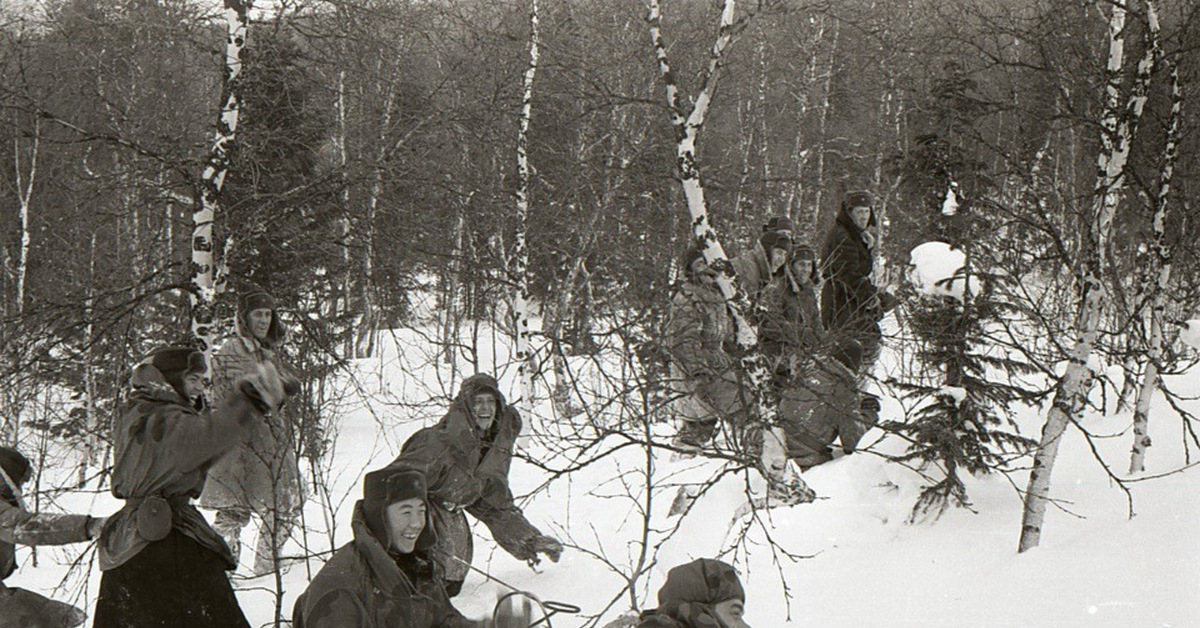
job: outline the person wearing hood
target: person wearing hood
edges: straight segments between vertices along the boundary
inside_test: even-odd
[[[555,538],[543,534],[527,520],[514,501],[508,478],[515,443],[522,426],[520,414],[507,403],[494,377],[480,372],[466,379],[446,415],[436,425],[419,430],[406,441],[393,464],[421,471],[427,482],[432,526],[436,539],[434,557],[446,582],[446,590],[451,597],[459,593],[472,560],[473,542],[465,513],[469,513],[488,527],[496,543],[514,557],[535,565],[541,553],[557,563],[563,547]]]
[[[702,558],[673,568],[668,572],[667,579],[658,592],[658,607],[641,614],[636,628],[749,628],[743,617],[745,609],[745,592],[734,568],[730,565],[719,560]]]
[[[875,238],[872,230],[877,224],[869,193],[859,191],[848,194],[842,204],[834,225],[826,241],[822,257],[822,274],[825,281],[821,297],[821,315],[824,328],[828,331],[846,334],[858,341],[864,350],[863,370],[870,371],[878,355],[881,336],[879,321],[883,315],[879,291],[874,283],[873,275],[875,250]]]
[[[672,300],[666,331],[666,348],[670,358],[670,383],[674,412],[680,424],[672,445],[685,452],[698,452],[715,434],[722,418],[735,425],[744,421],[748,404],[738,380],[737,364],[724,347],[734,340],[734,326],[723,297],[715,283],[716,274],[708,265],[699,247],[690,246],[683,257],[684,280]]]
[[[435,534],[429,520],[431,510],[425,478],[419,471],[400,465],[393,464],[364,476],[362,499],[355,504],[352,525],[353,540],[337,550],[294,603],[292,628],[452,628],[486,626],[487,622],[468,619],[455,609],[446,593],[440,567],[431,553],[435,544]],[[530,621],[526,618],[518,625],[527,626]]]
[[[260,522],[251,574],[258,576],[273,572],[277,568],[280,551],[295,526],[300,505],[299,472],[293,446],[293,428],[285,413],[273,413],[264,421],[255,423],[248,438],[214,464],[199,503],[204,508],[216,511],[214,526],[231,549],[235,563],[241,560],[241,532],[254,514]],[[240,292],[235,326],[236,334],[225,341],[214,356],[213,383],[213,399],[218,403],[230,394],[234,382],[260,365],[269,363],[287,379],[290,386],[299,387],[279,358],[278,351],[287,333],[280,320],[274,297],[261,289],[251,288]]]
[[[242,441],[265,416],[278,408],[286,396],[283,379],[269,362],[237,380],[219,405],[211,409],[203,405],[205,364],[203,353],[189,347],[169,346],[154,350],[133,369],[130,393],[113,426],[114,461],[111,479],[113,496],[126,501],[122,509],[107,520],[98,539],[98,562],[102,573],[93,624],[94,628],[226,628],[249,627],[225,572],[235,567],[230,550],[191,501],[200,495],[209,465]]]
[[[749,301],[753,304],[757,302],[760,293],[782,274],[792,247],[793,227],[791,220],[785,216],[774,216],[762,225],[762,230],[755,247],[733,258],[731,262]]]
[[[15,587],[7,587],[4,581],[16,570],[15,544],[34,546],[43,545],[61,545],[91,540],[97,536],[104,522],[103,518],[72,514],[31,513],[24,508],[22,486],[32,477],[32,467],[28,459],[15,449],[0,446],[0,628],[68,628],[81,625],[87,619],[83,611],[65,603],[48,599],[36,593]]]

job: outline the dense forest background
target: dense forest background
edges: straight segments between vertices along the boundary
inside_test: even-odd
[[[1178,370],[1189,355],[1174,341],[1182,321],[1196,317],[1200,285],[1197,133],[1200,111],[1189,100],[1200,70],[1198,5],[1182,0],[1130,4],[1120,32],[1127,48],[1110,68],[1110,1],[942,0],[741,3],[697,152],[711,221],[731,254],[750,247],[767,216],[788,214],[802,237],[819,248],[846,191],[866,188],[879,200],[884,284],[901,296],[909,251],[922,242],[942,239],[970,252],[970,269],[988,278],[988,298],[1006,307],[989,321],[990,343],[1008,343],[1023,356],[1022,368],[1052,376],[1071,347],[1099,194],[1097,158],[1109,128],[1105,104],[1119,102],[1129,150],[1108,247],[1101,249],[1105,306],[1097,352],[1132,375],[1147,363],[1153,327],[1165,329],[1166,345],[1153,359],[1160,373]],[[414,295],[437,294],[435,344],[449,355],[478,360],[470,322],[489,319],[511,327],[518,174],[516,149],[531,30],[527,3],[466,1],[302,0],[254,8],[246,42],[237,135],[214,226],[218,320],[229,331],[235,287],[253,282],[276,295],[294,332],[287,351],[306,376],[306,453],[319,455],[331,415],[322,411],[322,376],[371,353],[376,333],[418,323]],[[0,402],[4,441],[24,441],[34,432],[79,442],[102,471],[107,427],[130,365],[154,344],[188,339],[193,223],[221,104],[226,28],[219,7],[186,0],[48,0],[0,9]],[[539,58],[529,129],[528,287],[541,313],[542,372],[558,357],[585,354],[618,336],[651,375],[663,365],[659,338],[680,256],[692,236],[676,167],[676,142],[642,2],[630,0],[539,1]],[[698,91],[717,31],[720,4],[687,0],[662,3],[662,27],[675,78],[686,93]],[[71,393],[63,405],[36,409],[49,389]],[[1145,84],[1134,71],[1146,57],[1155,61]],[[1145,85],[1144,110],[1123,107]],[[908,381],[934,375],[916,363]],[[942,211],[952,194],[958,214]]]

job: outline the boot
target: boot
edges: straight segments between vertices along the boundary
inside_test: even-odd
[[[222,538],[231,551],[235,564],[239,563],[241,547],[240,536],[242,530],[248,521],[248,514],[244,518],[239,510],[218,510],[214,519],[213,528]]]
[[[279,518],[272,522],[273,515],[269,515],[260,528],[256,546],[254,563],[252,569],[253,576],[257,577],[273,573],[277,570],[281,559],[281,550],[289,538],[294,525],[294,520]]]
[[[686,420],[682,421],[676,435],[672,441],[672,445],[684,453],[693,455],[702,450],[715,433],[717,428],[717,420]]]

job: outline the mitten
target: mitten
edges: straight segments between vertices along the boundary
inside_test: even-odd
[[[285,381],[275,366],[270,362],[256,363],[254,371],[239,379],[235,384],[235,389],[245,395],[257,409],[264,414],[272,413],[280,408],[288,393],[285,388]]]

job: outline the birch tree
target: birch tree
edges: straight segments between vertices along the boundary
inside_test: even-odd
[[[1159,366],[1163,355],[1164,343],[1163,323],[1166,313],[1168,292],[1173,266],[1173,253],[1167,241],[1166,222],[1168,211],[1168,198],[1179,153],[1178,148],[1181,136],[1182,107],[1183,97],[1177,62],[1173,59],[1168,62],[1171,85],[1171,109],[1163,161],[1160,172],[1153,224],[1154,242],[1152,247],[1157,268],[1157,279],[1151,307],[1148,315],[1150,331],[1147,360],[1135,404],[1133,421],[1134,437],[1129,470],[1131,474],[1144,472],[1146,450],[1151,444],[1148,427],[1151,401],[1159,385]]]
[[[527,248],[528,204],[530,184],[530,168],[528,156],[528,134],[532,110],[533,84],[538,67],[539,55],[538,0],[531,0],[529,61],[524,73],[522,89],[522,101],[517,141],[518,188],[516,194],[516,230],[511,271],[515,285],[514,303],[515,329],[515,356],[518,363],[518,397],[514,404],[524,416],[531,417],[534,366],[531,345],[530,312],[530,296],[528,278],[529,257]]]
[[[13,309],[10,313],[19,321],[23,322],[31,245],[32,241],[31,216],[32,199],[38,172],[38,163],[41,135],[40,119],[34,118],[31,141],[27,149],[22,148],[20,134],[14,135],[13,144],[13,160],[15,185],[18,203],[18,227],[20,236],[15,273],[16,288]],[[21,394],[17,388],[15,375],[20,365],[21,338],[9,336],[4,348],[10,363],[5,368],[13,375],[0,392],[0,411],[3,411],[4,429],[0,434],[0,442],[17,442],[20,434],[22,405]],[[22,159],[22,151],[27,151],[27,164]]]
[[[244,51],[248,27],[248,13],[253,0],[224,0],[227,34],[221,106],[214,139],[201,179],[201,200],[193,214],[192,260],[191,325],[193,339],[204,354],[207,364],[211,364],[216,286],[213,238],[213,223],[220,210],[222,189],[229,167],[233,147],[236,137],[241,98],[240,85]]]
[[[1081,243],[1081,272],[1076,320],[1074,326],[1075,338],[1064,374],[1059,378],[1034,460],[1024,499],[1023,519],[1018,551],[1023,552],[1039,545],[1049,492],[1051,476],[1063,434],[1068,424],[1080,420],[1096,375],[1089,363],[1096,346],[1104,302],[1103,264],[1107,258],[1113,221],[1124,185],[1125,170],[1137,121],[1141,116],[1155,59],[1152,50],[1140,61],[1132,90],[1124,108],[1120,105],[1124,62],[1126,6],[1114,2],[1109,19],[1109,41],[1105,99],[1101,123],[1100,149],[1097,161],[1097,178],[1091,210],[1088,236]],[[1154,4],[1147,2],[1148,28],[1158,30]]]
[[[769,368],[758,344],[757,332],[748,319],[749,303],[715,230],[710,224],[696,151],[696,144],[712,99],[723,55],[736,33],[744,27],[747,19],[735,20],[735,0],[724,0],[716,39],[711,47],[701,79],[701,86],[689,109],[685,110],[675,76],[671,70],[662,33],[662,16],[658,0],[649,0],[648,19],[652,43],[665,89],[668,110],[675,133],[677,171],[689,211],[694,239],[709,266],[717,273],[716,281],[734,325],[741,366],[749,378],[751,399],[757,413],[757,423],[762,435],[761,470],[771,486],[772,493],[787,501],[810,501],[816,497],[786,458],[784,433],[775,423],[778,401],[769,384]]]

